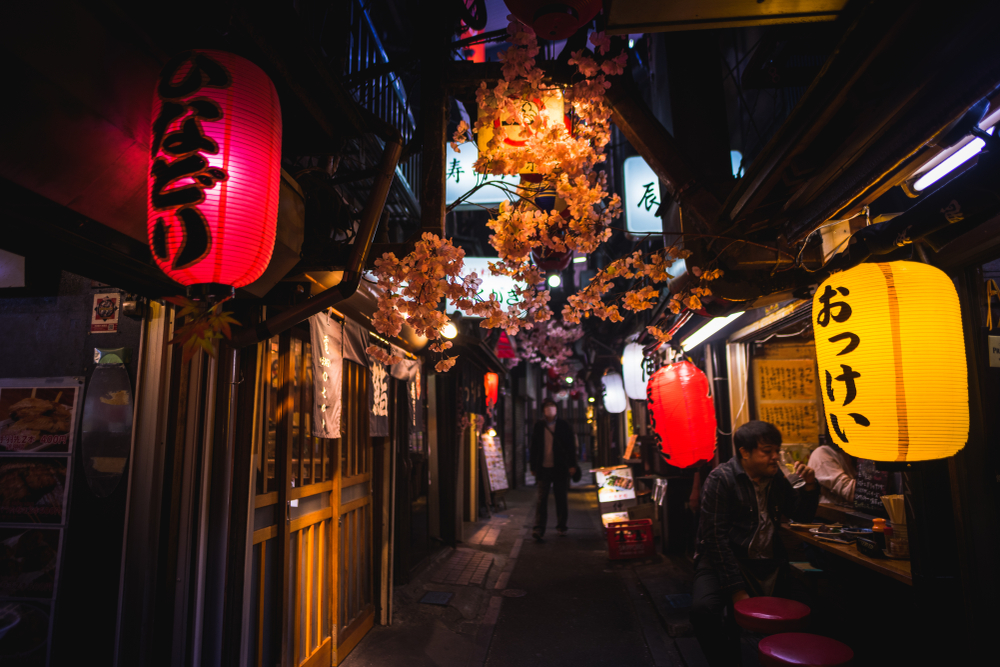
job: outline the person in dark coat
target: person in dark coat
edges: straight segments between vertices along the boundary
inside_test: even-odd
[[[749,421],[734,432],[735,456],[717,467],[707,476],[701,495],[699,532],[692,597],[691,620],[700,645],[711,667],[740,664],[739,631],[735,624],[732,605],[750,596],[761,596],[794,597],[787,556],[776,534],[783,515],[801,523],[811,521],[819,501],[819,487],[812,469],[798,462],[795,473],[807,483],[795,490],[783,474],[780,462],[781,434],[774,425],[761,421]]]
[[[536,477],[537,499],[534,527],[532,535],[535,539],[541,539],[546,529],[549,491],[551,485],[554,492],[556,508],[557,522],[556,528],[560,536],[566,535],[568,516],[567,496],[571,476],[576,476],[579,468],[576,456],[576,437],[569,423],[558,418],[558,407],[554,400],[546,399],[543,404],[544,419],[536,422],[531,441],[529,464],[532,474]]]

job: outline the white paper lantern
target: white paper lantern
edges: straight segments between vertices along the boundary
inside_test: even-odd
[[[640,344],[633,342],[626,345],[622,358],[625,391],[628,397],[635,400],[647,400],[647,386],[649,378],[645,369],[643,348]]]
[[[617,373],[609,373],[602,377],[602,381],[604,392],[604,405],[606,410],[611,413],[621,413],[625,411],[627,407],[627,400],[624,389],[621,375]]]

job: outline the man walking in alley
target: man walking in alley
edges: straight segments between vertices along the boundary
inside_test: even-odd
[[[534,527],[532,535],[536,540],[540,540],[546,530],[549,489],[551,485],[554,492],[556,508],[557,530],[561,536],[566,534],[568,515],[567,495],[571,476],[576,476],[579,469],[576,456],[576,437],[568,422],[557,418],[558,412],[557,404],[551,399],[546,399],[543,403],[544,419],[536,422],[532,436],[529,461],[531,472],[536,477],[537,499]]]
[[[739,629],[734,623],[733,604],[750,596],[773,595],[788,597],[788,560],[781,543],[775,536],[782,514],[802,523],[811,520],[818,504],[819,490],[813,470],[798,462],[795,472],[806,484],[796,490],[780,471],[781,434],[773,424],[751,420],[734,433],[735,456],[708,474],[701,495],[701,513],[692,598],[691,620],[702,649],[712,667],[740,664]]]

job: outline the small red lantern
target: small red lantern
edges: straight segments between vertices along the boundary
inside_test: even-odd
[[[492,411],[498,399],[499,377],[497,373],[490,372],[485,374],[484,378],[487,406],[488,411]]]
[[[714,403],[709,391],[708,379],[698,367],[686,360],[661,368],[652,375],[647,386],[648,407],[652,425],[660,439],[661,452],[668,463],[674,466],[683,468],[713,457],[716,444],[716,421]]]
[[[281,112],[273,83],[259,68],[243,58],[221,51],[186,51],[170,59],[162,71],[154,99],[150,166],[148,231],[152,255],[161,269],[171,278],[188,287],[190,297],[220,298],[232,295],[234,290],[258,279],[268,265],[274,248],[280,184]]]
[[[516,359],[517,355],[513,343],[508,335],[505,331],[501,331],[496,347],[496,354],[499,359]]]
[[[603,0],[564,0],[560,2],[550,2],[546,0],[505,0],[507,7],[520,21],[531,27],[540,38],[551,40],[559,40],[566,39],[594,18],[601,9]]]

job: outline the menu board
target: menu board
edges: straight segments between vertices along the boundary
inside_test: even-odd
[[[812,358],[787,359],[783,358],[763,358],[754,361],[754,386],[758,419],[774,424],[782,434],[782,439],[785,444],[816,446],[819,441],[819,425],[820,417],[815,362]]]
[[[762,401],[775,400],[781,401],[794,400],[815,400],[817,396],[815,361],[811,359],[761,359],[756,361],[757,398]]]
[[[487,469],[491,491],[495,492],[508,489],[507,475],[506,470],[502,447],[496,437],[485,434],[481,437],[482,448]]]
[[[817,443],[819,435],[818,422],[818,406],[814,403],[772,403],[768,404],[759,404],[758,409],[759,419],[774,424],[782,434],[782,441],[786,444],[796,444]]]
[[[882,516],[887,516],[880,497],[888,494],[889,482],[889,472],[877,470],[874,460],[858,459],[856,469],[857,475],[856,480],[854,502],[855,509],[861,512]]]
[[[66,509],[71,470],[70,461],[76,444],[84,381],[82,377],[0,379],[0,663],[43,667],[46,663],[50,620],[55,599],[61,548],[67,516]]]
[[[598,491],[598,499],[600,503],[606,503],[637,498],[631,469],[627,466],[617,466],[619,467],[599,468],[594,469]]]

